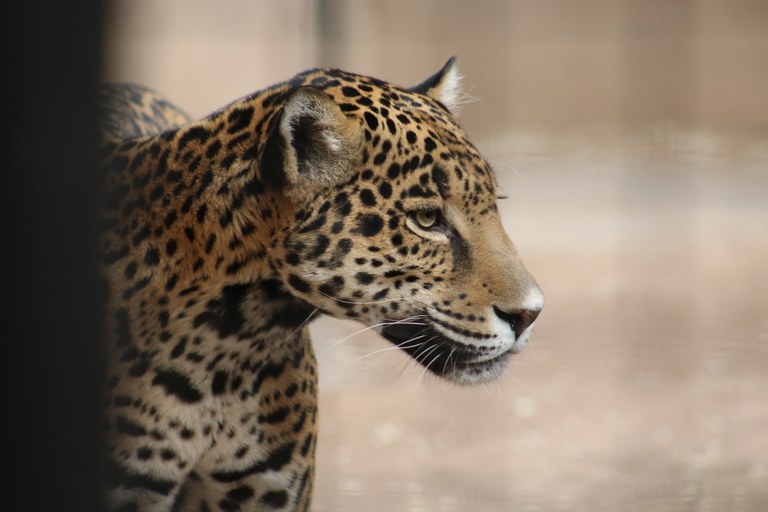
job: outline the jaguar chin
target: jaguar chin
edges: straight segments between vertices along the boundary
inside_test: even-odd
[[[495,380],[503,375],[508,366],[511,355],[520,351],[526,341],[519,339],[513,343],[492,347],[471,345],[451,339],[439,332],[431,325],[414,325],[407,323],[394,323],[384,327],[381,331],[382,336],[407,353],[427,370],[439,377],[460,385],[477,385]]]

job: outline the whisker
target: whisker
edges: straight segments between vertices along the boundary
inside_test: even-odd
[[[403,319],[396,319],[384,317],[373,317],[379,322],[389,322],[393,324],[412,325],[427,325],[426,322],[420,321],[418,320],[422,319],[427,318],[427,315],[420,314],[416,315],[412,315]],[[408,319],[408,322],[404,321]]]
[[[419,359],[426,354],[432,351],[436,346],[428,344],[435,339],[434,335],[427,340],[423,343],[421,349],[414,354],[413,359],[417,362],[419,362]]]
[[[402,301],[406,301],[421,305],[425,308],[429,308],[429,305],[420,300],[408,297],[392,298],[388,299],[384,299],[373,301],[352,301],[338,298],[323,292],[320,293],[333,300],[341,303],[355,305],[374,305],[387,303],[391,302]]]
[[[514,382],[515,384],[519,385],[524,388],[526,388],[527,389],[531,387],[529,386],[515,378],[511,373],[512,372],[506,372],[506,378],[508,378]]]
[[[389,384],[393,384],[396,380],[401,379],[406,369],[410,367],[413,362],[413,358],[412,356],[402,360],[400,364],[401,368],[398,372],[393,374]]]
[[[422,349],[411,355],[411,359],[407,363],[401,370],[397,376],[401,376],[406,370],[412,366],[419,364],[419,359],[426,354],[424,353],[430,351],[436,346],[429,348],[429,342],[435,339],[435,335],[424,342]]]
[[[428,368],[428,365],[424,365],[424,363],[431,353],[438,349],[441,343],[437,343],[427,350],[420,354],[414,360],[425,367],[417,381],[414,387],[418,387],[419,381],[420,383],[421,378]],[[431,341],[435,338],[432,338],[428,341]]]
[[[489,397],[493,398],[493,396],[489,389],[488,388],[485,381],[481,381],[481,382],[486,393]]]
[[[309,323],[312,318],[321,308],[317,307],[303,320],[299,326],[284,337],[282,341],[284,342],[290,339],[298,332]]]
[[[420,342],[413,345],[405,345],[406,343],[410,343],[427,336],[426,333],[422,335],[411,338],[392,347],[387,347],[380,349],[374,351],[356,358],[352,361],[358,361],[369,357],[376,354],[388,351],[413,348],[419,346]]]
[[[423,377],[426,373],[431,365],[433,363],[442,355],[440,351],[438,351],[437,355],[427,364],[421,374],[417,380],[416,385],[417,388],[419,384]],[[438,344],[434,346],[436,347],[436,348],[440,346],[440,344]]]
[[[501,398],[503,397],[504,393],[504,391],[500,383],[499,379],[497,379],[494,383],[498,393],[498,397]]]
[[[369,326],[367,326],[339,340],[322,352],[322,355],[324,355],[337,346],[354,336],[375,328],[383,326],[402,324],[401,323],[408,325],[424,325],[419,323],[408,323],[413,319],[410,317],[406,317],[400,321],[390,322],[383,322],[379,323]]]
[[[442,374],[445,375],[446,371],[447,365],[450,361],[452,356],[456,349],[456,347],[452,347],[446,360],[443,367]]]

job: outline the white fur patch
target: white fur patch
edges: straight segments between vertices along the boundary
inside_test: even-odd
[[[456,113],[463,102],[464,94],[461,85],[462,77],[455,65],[450,67],[440,84],[439,88],[439,92],[437,96],[438,100],[446,106],[451,112]]]
[[[342,144],[340,140],[335,136],[331,134],[326,132],[324,135],[324,139],[329,150],[333,152],[339,152],[342,148]]]

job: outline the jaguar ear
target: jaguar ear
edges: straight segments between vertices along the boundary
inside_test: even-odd
[[[461,76],[456,65],[456,56],[452,56],[446,63],[440,71],[418,84],[407,90],[427,95],[439,101],[454,114],[457,114],[463,94],[461,87]]]
[[[360,150],[362,139],[362,130],[360,124],[345,116],[339,106],[326,93],[310,87],[301,87],[291,94],[278,117],[272,124],[260,160],[260,171],[262,182],[276,188],[301,188],[305,184],[316,186],[336,184],[348,175]]]

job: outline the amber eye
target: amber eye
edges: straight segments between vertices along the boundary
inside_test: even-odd
[[[428,229],[433,227],[437,222],[440,214],[438,209],[433,209],[431,210],[419,210],[414,213],[413,217],[416,222],[421,228]]]

